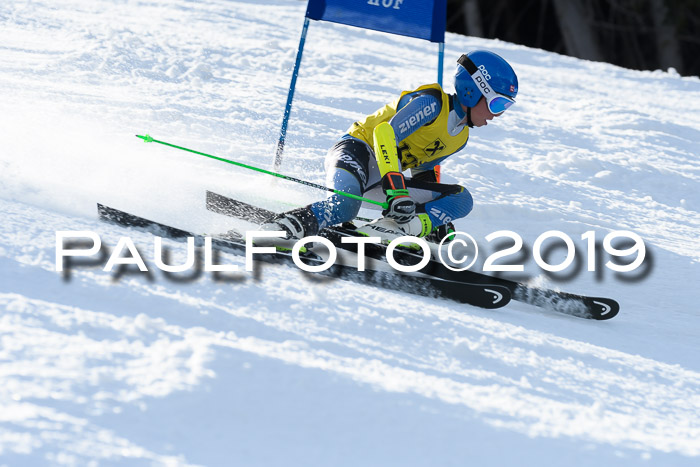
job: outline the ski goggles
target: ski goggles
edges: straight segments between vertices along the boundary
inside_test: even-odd
[[[489,73],[484,66],[478,67],[466,55],[462,55],[458,60],[458,64],[465,68],[478,88],[487,100],[487,105],[490,112],[495,115],[502,113],[516,102],[515,100],[507,96],[495,92],[485,77]]]

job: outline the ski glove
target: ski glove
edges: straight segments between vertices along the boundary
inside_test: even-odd
[[[405,180],[403,176],[400,172],[389,172],[382,177],[382,188],[387,197],[387,201],[389,205],[382,213],[385,217],[394,219],[397,223],[402,224],[410,222],[416,214],[416,204],[410,196],[405,184]]]
[[[404,224],[409,222],[416,216],[416,203],[408,196],[406,197],[397,197],[388,199],[389,207],[382,212],[383,215],[394,220],[399,224]]]

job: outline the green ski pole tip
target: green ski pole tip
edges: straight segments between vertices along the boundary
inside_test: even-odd
[[[152,137],[149,135],[141,136],[143,135],[136,135],[137,137],[142,139],[143,140],[147,143],[152,142],[154,141]]]

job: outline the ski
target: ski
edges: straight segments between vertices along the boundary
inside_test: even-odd
[[[431,276],[447,280],[487,286],[496,285],[510,290],[512,299],[542,308],[587,319],[606,320],[615,317],[619,312],[619,302],[609,298],[582,295],[531,286],[518,282],[472,271],[453,271],[438,261],[432,260],[420,271]],[[207,191],[206,200],[207,210],[256,223],[260,223],[276,214],[275,212],[262,208],[209,191]],[[331,227],[323,230],[320,234],[332,241],[338,248],[356,250],[356,245],[341,243],[340,237],[357,235],[351,229],[343,227]],[[417,264],[423,256],[408,249],[396,248],[393,257],[401,264]],[[385,258],[385,245],[369,244],[365,246],[365,255],[377,259]]]
[[[461,282],[420,275],[415,276],[397,273],[392,271],[373,270],[359,271],[351,266],[336,263],[330,268],[318,274],[392,290],[430,297],[447,299],[483,308],[492,309],[503,307],[510,301],[511,295],[507,288],[495,285],[474,285]],[[104,221],[127,227],[139,228],[158,236],[176,239],[184,239],[188,237],[203,239],[206,235],[196,234],[97,203],[98,217]],[[222,251],[238,254],[245,254],[246,244],[244,237],[212,237],[212,247]],[[263,261],[277,263],[294,264],[291,251],[278,251],[274,253],[257,254],[256,258]],[[308,265],[319,265],[325,263],[325,259],[310,249],[300,257]]]
[[[207,190],[206,195],[206,206],[207,210],[224,215],[241,219],[246,220],[250,222],[259,224],[263,222],[276,214],[274,211],[269,210],[233,199]]]
[[[461,271],[451,270],[439,261],[432,260],[420,271],[433,276],[447,280],[468,282],[475,284],[504,286],[511,291],[512,299],[542,308],[587,319],[605,320],[613,318],[619,311],[619,305],[615,300],[608,298],[587,296],[548,289],[534,287],[518,282],[467,270]],[[339,227],[326,230],[323,234],[339,247],[347,249],[356,248],[353,244],[341,243],[341,236],[352,236],[357,235],[350,229]],[[401,264],[410,265],[417,264],[423,256],[409,249],[398,248],[394,250],[394,259]],[[385,246],[377,244],[365,245],[365,255],[379,259],[385,257]]]

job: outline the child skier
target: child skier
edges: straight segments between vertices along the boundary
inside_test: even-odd
[[[470,128],[484,126],[513,104],[518,91],[518,81],[514,70],[503,58],[489,51],[473,51],[460,57],[454,79],[455,95],[446,94],[438,84],[424,85],[415,90],[402,92],[399,98],[361,121],[355,122],[329,152],[326,158],[327,183],[337,190],[374,199],[386,199],[388,206],[382,213],[383,217],[358,229],[362,234],[381,237],[385,242],[404,235],[431,238],[438,241],[450,231],[452,221],[468,215],[474,205],[471,195],[463,186],[440,184],[439,165],[445,158],[461,150],[467,143]],[[325,200],[278,215],[262,224],[261,230],[284,231],[289,240],[317,234],[320,229],[355,219],[363,202],[334,194]],[[406,179],[401,172],[411,169],[411,177]]]

